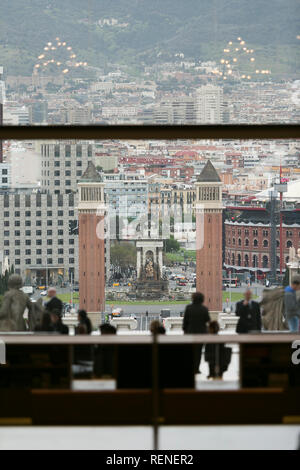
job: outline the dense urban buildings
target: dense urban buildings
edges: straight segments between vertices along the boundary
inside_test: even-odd
[[[196,463],[191,449],[299,448],[300,330],[300,161],[299,0],[224,0],[204,1],[114,0],[2,0],[0,8],[0,150],[0,405],[0,448],[116,448],[100,463],[139,466],[143,463]],[[123,456],[121,449],[155,449],[150,454]],[[189,448],[189,454],[159,450]]]
[[[103,178],[105,197],[111,214],[119,213],[131,222],[149,211],[157,211],[161,220],[166,209],[170,215],[180,210],[186,215],[185,225],[171,224],[171,233],[184,249],[195,250],[196,182],[208,159],[212,161],[223,184],[224,228],[223,260],[225,269],[267,276],[271,269],[270,260],[271,256],[270,223],[267,208],[270,188],[281,178],[288,185],[283,197],[283,253],[280,268],[277,260],[277,272],[284,272],[290,246],[299,249],[297,211],[299,204],[299,149],[297,141],[252,141],[244,142],[220,140],[214,142],[192,141],[161,141],[135,142],[113,141],[100,142],[62,141],[46,141],[17,143],[4,141],[4,161],[0,166],[0,201],[3,212],[0,248],[9,261],[28,282],[45,282],[47,270],[49,279],[78,281],[78,184],[90,160]],[[250,224],[259,233],[255,247],[249,233],[249,241],[243,230]],[[119,236],[129,239],[131,230],[123,227]],[[231,231],[236,228],[245,237],[233,236]],[[106,263],[109,270],[109,246],[106,250]],[[279,216],[279,194],[275,213]],[[284,238],[287,232],[294,235]],[[263,238],[263,232],[269,235]],[[277,245],[280,238],[277,233]],[[277,246],[277,257],[280,250]]]

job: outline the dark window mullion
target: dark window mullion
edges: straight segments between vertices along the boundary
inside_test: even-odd
[[[142,126],[131,125],[93,126],[0,126],[0,140],[92,140],[126,139],[147,140],[160,139],[165,140],[188,139],[229,139],[233,140],[256,139],[300,139],[300,125],[292,124],[287,125],[225,125],[165,126]]]

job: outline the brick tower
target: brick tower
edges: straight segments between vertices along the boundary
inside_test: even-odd
[[[104,191],[104,184],[93,163],[89,162],[87,168],[78,185],[79,189],[79,204],[78,208],[79,218],[79,285],[80,309],[84,309],[89,313],[93,313],[100,312],[105,310],[105,276],[104,221],[105,210]]]
[[[211,312],[222,312],[222,212],[223,208],[222,203],[222,183],[215,169],[210,160],[208,160],[197,181],[196,186],[196,281],[197,291],[202,292],[205,296],[205,304]]]

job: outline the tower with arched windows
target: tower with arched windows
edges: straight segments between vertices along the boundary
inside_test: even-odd
[[[105,251],[104,228],[105,205],[104,194],[104,184],[93,163],[89,162],[87,168],[78,185],[79,189],[79,204],[78,208],[79,218],[79,275],[80,309],[84,309],[89,313],[105,311]]]
[[[197,291],[201,291],[205,296],[205,303],[209,310],[217,312],[222,311],[222,213],[223,209],[222,200],[222,183],[219,176],[209,159],[197,180],[196,187],[196,261],[197,265],[196,270],[196,281]]]

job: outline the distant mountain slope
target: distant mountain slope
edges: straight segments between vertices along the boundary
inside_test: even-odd
[[[248,44],[259,49],[267,60],[282,62],[293,71],[298,67],[299,59],[296,52],[299,41],[296,37],[300,32],[300,11],[299,0],[127,0],[0,0],[0,61],[10,73],[31,73],[35,58],[43,48],[45,43],[52,40],[57,36],[61,37],[72,45],[82,59],[88,60],[90,64],[99,65],[108,60],[112,62],[119,61],[131,63],[137,59],[154,60],[158,52],[172,53],[182,52],[189,56],[201,59],[217,58],[226,43],[237,36],[242,36]],[[105,26],[101,28],[96,22],[100,20],[113,18],[124,26]]]

